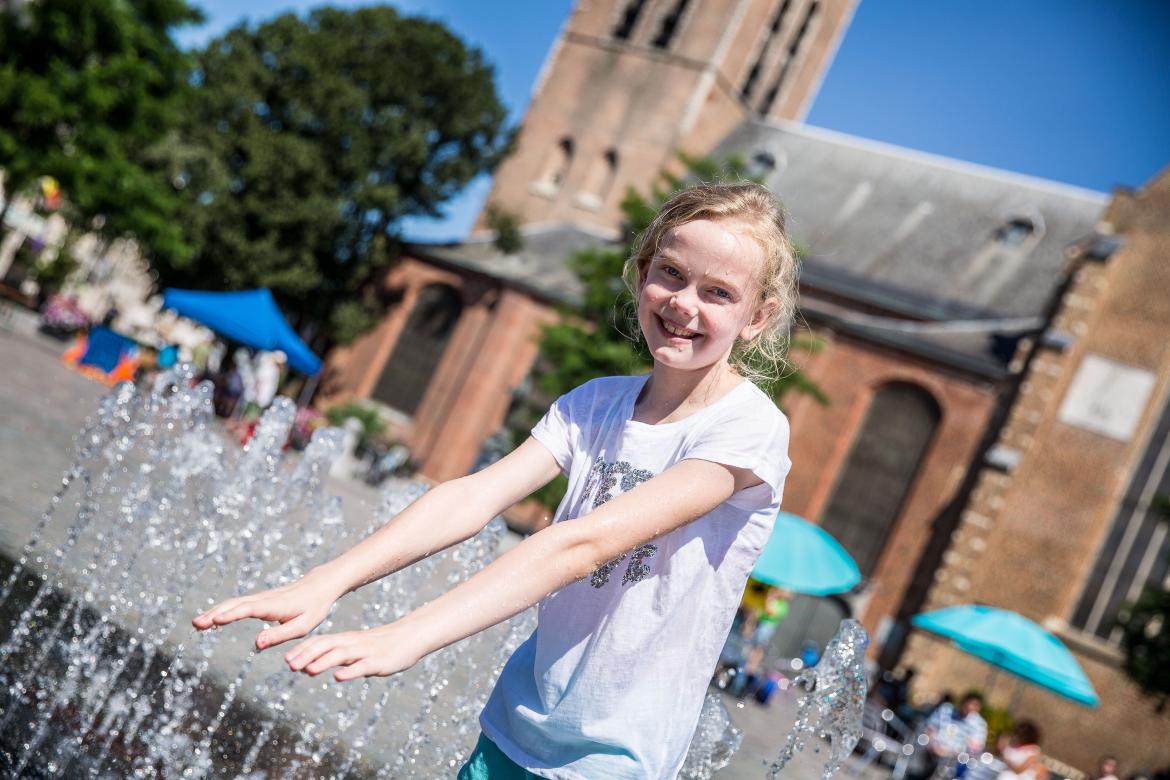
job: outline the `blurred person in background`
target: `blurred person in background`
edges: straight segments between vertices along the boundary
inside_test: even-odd
[[[253,401],[257,408],[257,413],[261,413],[271,405],[279,387],[284,367],[287,361],[286,354],[278,350],[273,352],[264,352],[258,357],[254,380],[255,385]]]
[[[762,664],[768,647],[779,623],[787,615],[789,608],[789,596],[779,588],[770,586],[766,589],[760,608],[754,611],[745,623],[744,632],[748,647],[743,673],[737,676],[733,688],[734,693],[741,698],[747,696],[749,688],[756,689],[765,681],[762,672]]]
[[[1099,758],[1097,770],[1091,777],[1095,780],[1118,780],[1118,762],[1115,756],[1110,755],[1106,755]]]
[[[1034,722],[1025,719],[1018,722],[1013,729],[1010,739],[1002,737],[999,748],[1000,756],[1007,768],[997,776],[997,780],[1046,780],[1049,772],[1042,762],[1042,752],[1040,746],[1040,730]]]
[[[983,703],[982,695],[973,691],[966,694],[957,706],[946,703],[940,704],[927,720],[923,733],[928,739],[925,764],[912,776],[921,780],[934,776],[938,771],[948,776],[950,767],[954,768],[953,777],[962,777],[967,768],[964,759],[981,754],[985,747],[988,731],[986,722],[980,713]]]

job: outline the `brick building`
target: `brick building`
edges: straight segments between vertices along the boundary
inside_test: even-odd
[[[1170,286],[1170,173],[1168,169],[1138,192],[1118,192],[1094,232],[1069,252],[1067,290],[1051,323],[1037,337],[1021,345],[1018,360],[1027,362],[1018,394],[995,441],[975,473],[974,486],[923,603],[924,610],[974,602],[1013,609],[1053,630],[1073,651],[1102,699],[1097,711],[1075,706],[1033,687],[1002,680],[990,693],[1002,705],[1014,700],[1019,715],[1034,718],[1048,730],[1047,752],[1085,769],[1104,753],[1119,755],[1125,772],[1170,764],[1170,713],[1159,713],[1122,673],[1117,616],[1145,585],[1166,585],[1170,571],[1170,540],[1156,498],[1170,494],[1170,305],[1165,292]],[[986,668],[936,641],[915,634],[904,659],[922,670],[921,685],[930,690],[984,685]]]

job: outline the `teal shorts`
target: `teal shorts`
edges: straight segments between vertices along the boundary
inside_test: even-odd
[[[506,756],[491,740],[481,733],[477,743],[470,757],[458,773],[457,780],[541,780],[537,776],[529,772]]]

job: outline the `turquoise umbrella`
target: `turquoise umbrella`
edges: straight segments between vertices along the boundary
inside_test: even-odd
[[[860,573],[857,565],[835,538],[818,526],[789,513],[779,512],[769,540],[756,563],[751,576],[758,581],[803,594],[822,596],[848,591],[860,582]]]
[[[1064,697],[1090,707],[1096,707],[1099,701],[1094,689],[1069,649],[1050,633],[1035,623],[1013,612],[980,605],[964,605],[939,610],[914,616],[911,621],[915,627],[952,640],[958,648],[1022,679],[1033,683]]]

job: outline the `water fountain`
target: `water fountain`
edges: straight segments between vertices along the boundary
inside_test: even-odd
[[[255,653],[247,630],[194,633],[186,620],[233,585],[241,593],[291,580],[386,522],[426,490],[420,483],[393,480],[371,516],[358,519],[342,513],[341,499],[327,494],[326,476],[343,449],[343,432],[328,428],[317,431],[302,455],[289,457],[283,451],[296,408],[286,399],[276,399],[243,449],[228,444],[212,415],[210,385],[193,383],[192,369],[182,365],[141,394],[128,384],[115,388],[76,438],[73,461],[23,549],[0,579],[0,775],[25,777],[150,778],[288,777],[393,778],[452,777],[478,734],[477,716],[501,665],[534,626],[533,610],[428,657],[403,675],[342,685],[287,673],[278,652]],[[392,621],[478,570],[494,557],[505,531],[499,518],[473,539],[382,580],[356,599],[344,599],[321,627],[365,627]],[[810,691],[797,728],[833,734],[830,764],[849,752],[851,704],[864,680],[855,674],[863,641],[857,626],[833,641],[821,666],[800,678]],[[682,777],[707,778],[728,763],[741,738],[717,695],[707,700]],[[821,714],[818,726],[808,726],[813,703]],[[786,750],[800,746],[795,734]]]
[[[828,780],[852,752],[861,737],[861,721],[867,687],[863,663],[869,636],[856,620],[844,620],[837,633],[829,643],[817,664],[802,670],[794,681],[805,690],[799,699],[796,721],[777,759],[769,768],[768,777],[775,778],[798,751],[802,750],[809,738],[828,740],[830,745],[821,780]]]

